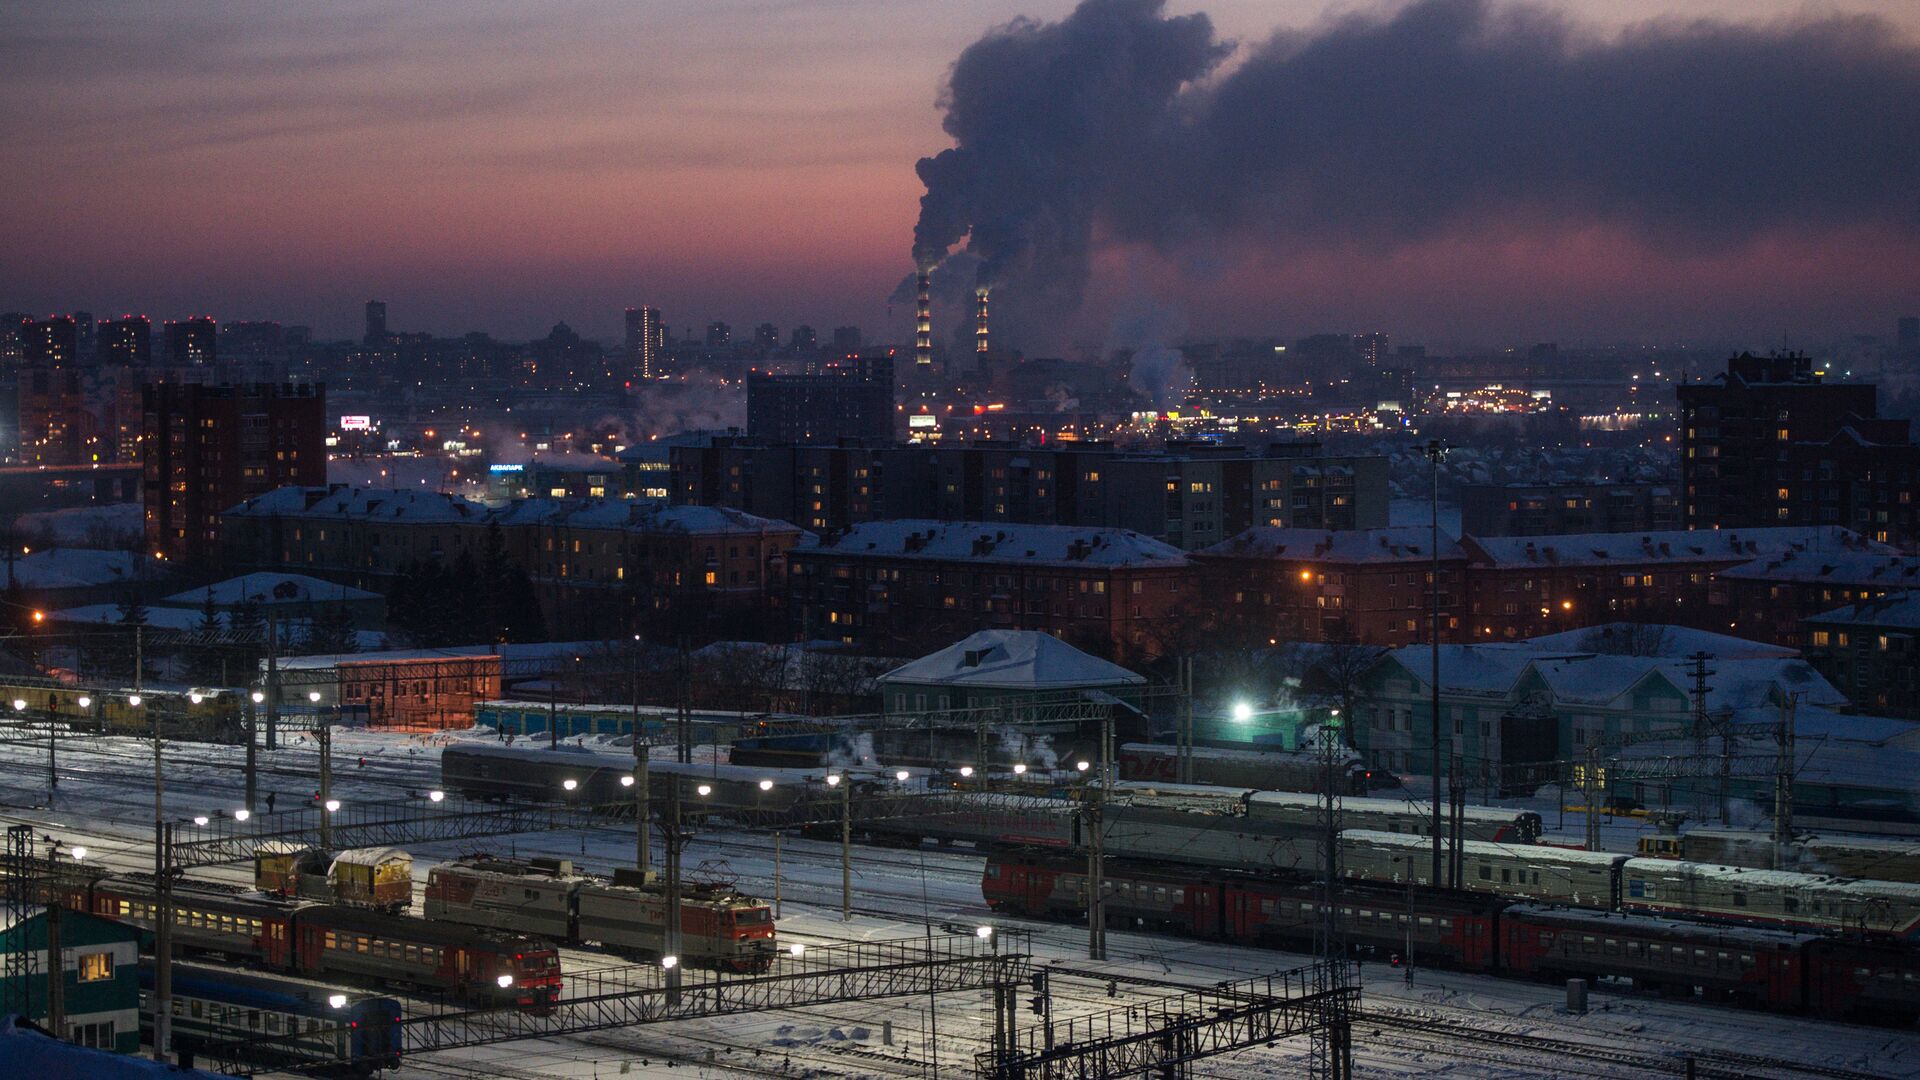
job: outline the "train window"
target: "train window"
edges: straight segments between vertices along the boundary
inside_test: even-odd
[[[1736,891],[1732,893],[1732,901],[1734,906],[1739,907],[1747,907],[1747,895],[1743,892]]]
[[[1754,956],[1749,953],[1741,953],[1738,958],[1740,963],[1743,967],[1751,967],[1755,964]]]
[[[1604,947],[1609,954],[1617,954],[1619,950],[1619,943],[1616,939],[1608,938],[1604,940]]]
[[[1339,908],[1340,915],[1344,918],[1352,919],[1353,909],[1350,907],[1343,906]]]
[[[266,1030],[270,1033],[278,1033],[281,1029],[281,1015],[277,1013],[268,1013],[266,1019]]]
[[[1480,879],[1485,880],[1491,880],[1491,868],[1484,864],[1482,864],[1477,867]]]
[[[1511,868],[1502,867],[1501,870],[1501,880],[1503,884],[1507,883],[1511,883]]]
[[[1799,905],[1798,899],[1794,897],[1783,897],[1783,906],[1786,913],[1794,913],[1798,911]],[[1817,912],[1818,906],[1816,901],[1815,909]]]
[[[1275,902],[1270,899],[1262,899],[1259,903],[1259,909],[1261,914],[1271,916],[1276,913],[1276,909]]]
[[[1154,889],[1154,899],[1156,903],[1163,904],[1167,902],[1167,890],[1163,887],[1156,886]]]
[[[260,1025],[260,1012],[256,1009],[249,1009],[247,1012],[247,1024],[250,1030],[257,1030]]]
[[[1632,941],[1627,942],[1627,955],[1634,958],[1640,958],[1643,954],[1643,947],[1640,942]]]
[[[363,936],[356,938],[356,951],[360,953],[367,953],[369,950],[369,939]]]
[[[408,962],[417,962],[419,959],[419,948],[411,943],[404,946],[404,959]]]
[[[1001,867],[997,865],[989,865],[987,868],[987,877],[990,879],[997,879],[1001,877]]]
[[[1453,925],[1451,919],[1445,918],[1441,918],[1439,921],[1440,930],[1447,931],[1451,930]]]
[[[1535,886],[1540,886],[1540,873],[1536,869],[1532,874],[1531,884]]]
[[[1184,902],[1184,889],[1172,889],[1171,897],[1173,904],[1180,904]]]
[[[1434,918],[1427,916],[1422,916],[1418,918],[1420,927],[1430,928],[1434,926]]]
[[[195,1018],[199,1018],[203,1016],[204,1006],[204,1001],[197,999],[190,1000],[190,1015]]]
[[[1694,952],[1695,963],[1704,964],[1707,957],[1707,950],[1696,948]]]
[[[329,950],[337,949],[337,939],[334,931],[329,930],[324,933],[323,944],[323,948]]]

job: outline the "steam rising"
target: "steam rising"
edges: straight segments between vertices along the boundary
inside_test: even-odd
[[[1664,249],[1737,246],[1778,230],[1868,225],[1920,230],[1920,47],[1876,17],[1831,16],[1762,24],[1663,19],[1607,37],[1541,7],[1474,0],[1419,0],[1383,13],[1339,18],[1310,33],[1283,32],[1235,57],[1203,14],[1164,17],[1162,0],[1085,0],[1059,23],[1020,19],[994,29],[959,55],[941,100],[953,146],[917,163],[926,192],[913,244],[917,264],[934,265],[964,240],[984,282],[1014,286],[995,294],[996,322],[1028,310],[1058,317],[1080,305],[1099,240],[1135,241],[1187,256],[1221,245],[1251,243],[1277,251],[1334,244],[1387,252],[1431,237],[1533,223],[1618,226]]]

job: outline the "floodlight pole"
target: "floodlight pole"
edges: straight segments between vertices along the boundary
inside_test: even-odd
[[[1437,886],[1442,883],[1441,743],[1440,628],[1440,559],[1438,511],[1439,466],[1447,448],[1437,439],[1428,442],[1422,450],[1431,462],[1431,601],[1429,638],[1431,657],[1430,675],[1432,816],[1431,821],[1432,882]]]

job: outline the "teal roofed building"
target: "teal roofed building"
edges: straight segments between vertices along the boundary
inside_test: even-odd
[[[879,676],[884,711],[890,715],[998,706],[1045,697],[1068,697],[1090,691],[1100,691],[1138,710],[1148,679],[1127,669],[1084,652],[1045,632],[985,629],[958,642]]]
[[[141,932],[136,927],[64,908],[58,915],[63,990],[63,1037],[76,1045],[135,1054],[140,1047],[138,953]],[[44,907],[32,906],[17,917],[0,915],[11,920],[0,932],[0,996],[8,1011],[22,1014],[40,1026],[47,1027],[48,913]]]

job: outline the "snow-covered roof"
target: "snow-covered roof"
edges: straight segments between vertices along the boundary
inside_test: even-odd
[[[1444,693],[1505,696],[1535,657],[1531,654],[1500,646],[1444,645],[1440,646],[1440,680]],[[1428,645],[1413,645],[1389,651],[1388,657],[1405,669],[1424,687],[1430,685],[1432,654]]]
[[[798,532],[799,528],[786,522],[760,517],[727,507],[661,504],[657,502],[608,498],[530,498],[513,502],[493,512],[493,519],[504,526],[532,524],[553,527],[615,529],[633,529],[652,532],[669,531],[693,534],[783,532]]]
[[[1895,549],[1869,541],[1846,529],[1833,526],[1807,526],[1711,530],[1675,530],[1647,532],[1570,534],[1533,537],[1468,537],[1463,543],[1478,552],[1480,562],[1500,566],[1597,566],[1660,563],[1687,564],[1709,562],[1739,563],[1780,556],[1796,549],[1813,553],[1855,551],[1891,554]]]
[[[683,532],[692,534],[782,532],[799,532],[796,526],[722,507],[670,506],[651,501],[610,498],[534,498],[514,501],[495,510],[457,495],[426,490],[361,488],[336,485],[328,488],[285,487],[257,496],[226,511],[224,517],[270,516],[465,524],[531,525]]]
[[[210,595],[212,604],[223,607],[235,605],[249,600],[263,604],[300,604],[331,601],[380,599],[378,594],[304,575],[287,573],[255,572],[168,596],[161,603],[179,605],[205,605]]]
[[[379,661],[403,661],[487,656],[497,654],[503,662],[542,660],[562,656],[584,656],[597,654],[608,648],[610,642],[596,641],[484,644],[430,648],[408,648],[339,654],[319,654],[280,658],[277,662],[279,669],[324,669],[348,662]]]
[[[336,485],[328,488],[310,487],[282,487],[249,499],[223,512],[223,517],[282,516],[402,521],[410,523],[427,522],[465,523],[483,521],[489,512],[485,506],[457,495],[428,490],[362,488]]]
[[[1659,677],[1684,695],[1691,696],[1690,664],[1679,659],[1542,650],[1535,653],[1514,643],[1494,645],[1442,645],[1440,678],[1444,694],[1506,698],[1529,670],[1538,676],[1556,704],[1599,706],[1615,703],[1649,678]],[[1742,713],[1773,707],[1781,694],[1800,694],[1805,707],[1846,707],[1847,698],[1805,661],[1790,656],[1715,659],[1708,683],[1707,708]],[[1431,677],[1431,652],[1425,644],[1393,649],[1388,656],[1425,688]]]
[[[879,678],[880,684],[905,683],[1036,690],[1145,684],[1147,679],[1126,669],[1083,652],[1047,634],[1033,631],[985,630],[976,633],[951,646],[891,670]]]
[[[1683,626],[1629,623],[1609,623],[1530,638],[1504,646],[1527,651],[1577,651],[1618,655],[1622,654],[1682,658],[1704,651],[1716,658],[1789,658],[1798,655],[1798,650]]]
[[[1907,591],[1881,598],[1845,606],[1811,617],[1806,621],[1811,624],[1868,626],[1912,631],[1920,629],[1920,591]]]
[[[141,557],[127,551],[74,548],[55,548],[30,552],[14,559],[8,572],[12,581],[27,590],[47,590],[95,587],[133,581],[139,572]]]
[[[1759,559],[1719,571],[1719,576],[1728,579],[1828,584],[1883,589],[1920,589],[1920,556],[1905,555],[1855,550],[1801,550],[1795,549],[1767,559]]]
[[[1188,562],[1183,551],[1133,531],[1115,528],[955,522],[918,519],[901,519],[861,523],[840,534],[821,537],[816,549],[837,553],[934,560],[959,560],[972,562],[1106,566],[1184,566]]]
[[[1299,528],[1253,527],[1200,551],[1204,555],[1306,560],[1319,562],[1352,563],[1421,562],[1433,559],[1432,531],[1428,528],[1406,526],[1360,530],[1335,531]],[[1442,532],[1440,542],[1440,557],[1457,560],[1465,554],[1457,539]]]

